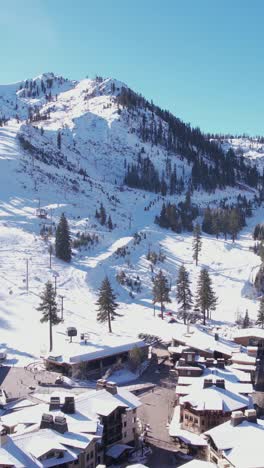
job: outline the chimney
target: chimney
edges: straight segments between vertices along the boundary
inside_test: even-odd
[[[50,397],[50,402],[49,409],[50,411],[55,410],[59,410],[60,408],[60,397]]]
[[[225,380],[223,379],[216,379],[215,386],[216,384],[216,387],[220,388],[225,389]]]
[[[215,341],[219,341],[219,334],[217,333],[215,333],[214,338],[215,336]]]
[[[178,366],[181,366],[179,367],[184,366],[185,366],[186,362],[184,358],[182,357],[181,357],[178,362]]]
[[[65,414],[74,414],[75,412],[75,401],[74,396],[67,396],[66,398],[65,396],[65,401],[62,410]]]
[[[206,358],[206,368],[214,367],[214,358]]]
[[[98,379],[96,383],[96,390],[101,390],[105,388],[106,386],[107,381],[104,379]]]
[[[113,395],[116,395],[117,393],[117,387],[116,383],[112,382],[107,382],[106,385],[106,390]]]
[[[247,421],[253,423],[257,423],[257,417],[256,410],[254,409],[248,409],[246,410],[245,411],[245,417]]]
[[[62,434],[63,434],[68,431],[68,427],[66,418],[63,416],[56,416],[54,422],[54,430]]]
[[[204,384],[203,388],[209,388],[213,386],[213,379],[204,379]]]
[[[0,448],[4,446],[7,442],[8,440],[7,429],[0,425]]]
[[[222,358],[218,358],[217,361],[217,368],[222,369],[226,368],[225,367],[225,360]]]
[[[45,412],[42,416],[41,422],[40,425],[40,429],[53,429],[54,424],[53,420],[53,416],[50,414],[45,414]]]
[[[243,412],[241,411],[233,411],[231,415],[231,425],[234,427],[238,426],[241,422],[243,422],[245,418]]]

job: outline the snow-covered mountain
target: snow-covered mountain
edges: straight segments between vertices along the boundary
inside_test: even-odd
[[[65,328],[69,325],[75,324],[79,331],[89,331],[91,338],[98,339],[106,334],[106,327],[96,322],[96,292],[104,276],[109,275],[117,296],[122,316],[113,322],[113,331],[118,335],[137,336],[140,331],[171,339],[174,325],[153,316],[151,300],[152,276],[161,268],[165,271],[172,285],[170,309],[176,312],[175,281],[179,266],[184,262],[190,273],[194,292],[200,268],[192,263],[192,235],[188,233],[176,234],[158,227],[153,221],[166,200],[176,203],[183,200],[192,180],[194,163],[208,172],[203,175],[209,180],[216,177],[216,169],[223,178],[219,187],[206,191],[200,187],[193,187],[192,200],[202,209],[209,205],[218,206],[220,202],[232,203],[240,193],[252,200],[257,192],[255,188],[247,184],[247,165],[238,167],[236,161],[226,168],[225,154],[218,145],[212,144],[198,131],[192,130],[180,121],[132,92],[126,85],[116,80],[97,78],[93,80],[71,81],[50,73],[11,85],[0,86],[0,240],[0,267],[1,291],[0,314],[1,344],[6,347],[11,362],[27,362],[40,356],[47,350],[47,327],[39,322],[40,316],[36,309],[44,283],[58,273],[58,292],[65,297],[65,322],[56,327],[55,345],[58,351],[66,344]],[[251,284],[261,260],[249,248],[252,244],[251,232],[255,224],[263,220],[263,207],[254,210],[254,215],[235,243],[204,235],[200,266],[208,266],[219,298],[215,319],[232,322],[238,313],[248,309],[250,316],[255,317],[258,303]],[[42,235],[45,227],[54,227],[63,211],[70,222],[72,238],[78,238],[78,233],[89,233],[99,238],[98,242],[81,250],[75,248],[73,261],[68,265],[53,257],[50,271],[48,248],[55,238]],[[123,182],[129,168],[149,158],[160,178],[167,183],[167,195],[128,187]],[[95,215],[102,202],[115,227],[112,231],[99,223]],[[152,266],[145,256],[149,249],[166,254],[165,261]],[[174,165],[179,183],[176,191],[169,192],[170,176]],[[232,187],[224,183],[226,174],[232,170],[236,179]],[[123,286],[117,282],[116,276],[123,269],[128,281]],[[25,289],[26,261],[29,265],[29,293]],[[47,220],[37,217],[39,206],[47,212]],[[142,287],[132,289],[131,285],[138,277]]]

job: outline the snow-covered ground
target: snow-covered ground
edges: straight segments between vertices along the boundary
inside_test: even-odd
[[[140,333],[149,333],[170,341],[176,324],[170,324],[153,315],[151,296],[152,282],[152,272],[146,254],[149,248],[158,252],[160,248],[166,256],[165,262],[156,264],[154,272],[161,268],[165,271],[172,285],[170,310],[176,312],[175,283],[179,267],[183,262],[189,271],[194,293],[201,266],[208,266],[219,301],[212,319],[231,326],[239,313],[244,314],[247,308],[251,318],[255,318],[258,305],[251,283],[261,260],[249,249],[252,244],[252,230],[256,223],[263,221],[264,212],[262,207],[256,211],[235,243],[204,235],[199,267],[195,266],[192,259],[192,234],[175,234],[154,224],[155,215],[159,213],[163,199],[155,194],[123,188],[113,182],[120,175],[124,162],[124,154],[133,159],[139,150],[135,135],[127,135],[127,154],[123,136],[125,131],[114,108],[104,108],[111,97],[97,96],[89,102],[89,115],[76,107],[81,94],[92,85],[89,79],[76,86],[72,82],[62,85],[67,88],[53,105],[57,106],[50,121],[44,122],[44,141],[40,135],[40,131],[13,120],[0,130],[0,348],[7,348],[8,362],[18,365],[25,365],[48,351],[48,324],[40,324],[40,314],[36,309],[39,303],[39,296],[47,279],[54,281],[54,272],[58,273],[58,295],[64,295],[64,322],[54,329],[54,344],[57,354],[70,346],[66,334],[67,326],[75,325],[79,332],[88,332],[91,342],[107,344],[108,337],[107,326],[96,322],[96,298],[97,290],[104,276],[108,275],[116,292],[121,316],[113,322],[113,336],[135,338]],[[96,246],[77,252],[69,265],[52,257],[52,269],[49,268],[48,242],[39,236],[42,220],[36,216],[36,209],[40,206],[47,210],[49,222],[57,222],[62,212],[68,217],[72,233],[87,231],[98,234],[100,242]],[[75,173],[71,173],[64,167],[58,167],[40,162],[21,149],[17,137],[22,125],[24,134],[32,133],[32,141],[39,147],[55,144],[56,130],[64,125],[65,133],[62,142],[62,149],[71,163],[85,167],[90,177],[86,181]],[[222,198],[234,199],[240,191],[233,189],[210,194],[202,192],[193,193],[193,200],[201,206],[213,205]],[[129,277],[140,277],[142,289],[131,298],[128,288],[118,285],[116,275],[122,268]],[[117,226],[111,233],[96,221],[94,214],[101,201]],[[99,108],[103,110],[103,118],[111,132],[101,128],[92,136],[91,128],[98,123]],[[118,248],[127,246],[126,257],[119,257],[115,253]],[[157,162],[166,156],[154,148],[153,155]],[[29,265],[29,291],[26,290],[26,261]],[[72,148],[70,140],[76,131],[76,153]],[[140,231],[142,240],[137,244],[134,240],[134,233]],[[116,148],[116,160],[114,154],[106,155],[109,147]],[[73,190],[72,178],[78,180],[78,191]],[[99,146],[91,153],[91,147],[96,138]],[[88,135],[87,141],[82,141],[81,135]],[[183,199],[183,195],[172,198],[177,201]],[[71,119],[64,123],[67,114],[71,114]],[[86,143],[89,148],[86,153],[82,150]],[[179,159],[179,168],[186,163]],[[152,202],[150,210],[143,209]],[[96,111],[94,99],[99,101]],[[66,106],[61,116],[59,109]],[[122,142],[117,147],[117,137]],[[116,131],[112,132],[112,126],[117,126]],[[71,130],[71,122],[76,122]],[[253,193],[246,193],[251,198]]]

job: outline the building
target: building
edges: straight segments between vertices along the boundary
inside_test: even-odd
[[[214,381],[211,379],[204,379],[204,386],[199,392],[195,391],[185,396],[180,398],[180,420],[182,428],[199,434],[230,419],[231,413],[236,410],[248,409],[249,404],[249,400],[245,397],[232,392],[225,389],[225,381],[221,379],[217,379]]]
[[[142,357],[148,357],[148,345],[142,340],[136,340],[131,338],[112,335],[104,335],[104,339],[97,337],[97,342],[93,337],[93,341],[90,341],[86,334],[82,333],[80,338],[66,341],[62,347],[56,351],[43,357],[48,370],[55,370],[69,376],[81,376],[95,379],[102,377],[109,368],[117,364],[123,364],[128,361],[130,351],[136,348],[141,349]]]
[[[174,328],[174,333],[171,346],[168,351],[177,353],[177,347],[188,347],[189,351],[194,351],[202,357],[207,358],[224,358],[225,361],[229,360],[234,352],[240,350],[240,346],[232,341],[222,338],[214,331],[201,326],[187,326],[180,324],[176,324]]]
[[[111,382],[99,381],[97,390],[87,391],[74,396],[71,392],[59,391],[51,395],[45,394],[34,394],[30,406],[22,407],[14,406],[12,410],[8,409],[1,416],[1,423],[6,442],[0,447],[0,466],[24,466],[27,468],[33,466],[63,466],[71,467],[71,463],[80,468],[93,468],[104,461],[107,449],[117,444],[130,444],[130,451],[135,440],[137,421],[137,409],[140,404],[139,399],[126,390],[118,387]],[[24,465],[20,465],[16,456],[18,452],[29,461]],[[10,459],[12,463],[11,465],[1,461]],[[35,450],[34,446],[40,448]]]
[[[246,347],[249,346],[264,346],[264,329],[256,328],[244,328],[246,329],[241,329],[237,331],[234,337],[234,342],[238,344]]]
[[[221,468],[264,468],[264,460],[262,447],[264,443],[264,421],[257,419],[255,411],[251,409],[244,412],[238,411],[232,413],[230,420],[218,426],[213,428],[205,433],[208,440],[208,444],[209,460]]]

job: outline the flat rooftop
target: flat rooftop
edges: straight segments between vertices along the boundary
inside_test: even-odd
[[[102,336],[96,336],[96,340],[93,340],[93,337],[88,338],[86,342],[76,337],[70,342],[70,338],[66,337],[64,343],[61,341],[60,346],[55,347],[53,351],[44,356],[45,359],[59,363],[75,364],[81,362],[91,361],[115,355],[129,351],[135,347],[142,348],[148,345],[142,340],[138,340],[134,338],[121,336],[114,334],[106,334]]]

